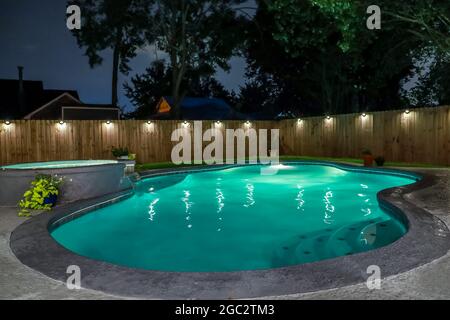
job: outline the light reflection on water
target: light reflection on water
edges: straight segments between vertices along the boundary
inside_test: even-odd
[[[324,199],[325,209],[324,216],[324,220],[323,218],[324,223],[329,225],[333,223],[334,222],[333,215],[334,211],[335,213],[335,207],[332,203],[333,193],[328,187],[327,191],[328,190],[325,194]]]
[[[255,204],[254,193],[255,186],[251,183],[247,183],[246,186],[247,193],[246,194],[246,202],[243,206],[247,208],[248,208],[254,205]]]
[[[194,203],[190,201],[190,198],[191,194],[189,190],[183,190],[184,197],[181,199],[185,206],[185,211],[187,224],[187,228],[192,228],[192,223],[190,223],[191,217],[191,209],[194,204]]]
[[[157,198],[153,200],[149,206],[149,218],[152,222],[153,220],[153,219],[156,214],[156,212],[155,207],[157,203],[158,203],[160,199],[158,198]]]
[[[297,210],[300,210],[304,212],[304,210],[303,206],[305,205],[304,194],[305,191],[303,187],[299,185],[297,185],[298,193],[296,199],[295,199],[297,203]]]

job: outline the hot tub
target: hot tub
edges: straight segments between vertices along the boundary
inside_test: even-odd
[[[110,160],[78,160],[74,161],[57,161],[14,164],[0,167],[0,206],[16,206],[22,197],[24,192],[29,188],[31,183],[37,175],[42,174],[55,175],[63,178],[64,182],[62,185],[58,203],[67,203],[85,199],[89,199],[124,190],[130,187],[130,183],[124,174],[125,164]]]

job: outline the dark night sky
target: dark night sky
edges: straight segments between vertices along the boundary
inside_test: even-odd
[[[24,75],[25,80],[43,80],[45,89],[73,89],[78,90],[82,101],[88,103],[110,103],[111,79],[111,52],[105,51],[102,55],[104,59],[103,64],[93,69],[89,68],[88,59],[84,55],[84,51],[77,46],[75,39],[66,27],[66,0],[0,0],[0,79],[17,79],[17,65],[25,66]],[[232,69],[229,74],[218,70],[218,79],[229,89],[237,89],[244,81],[245,62],[240,58],[231,58]],[[130,76],[136,73],[142,73],[149,64],[155,57],[154,49],[149,48],[141,51],[131,64],[133,70]],[[120,105],[131,105],[121,90],[119,94]],[[122,75],[119,81],[123,83],[126,78]],[[121,84],[118,89],[122,89]]]

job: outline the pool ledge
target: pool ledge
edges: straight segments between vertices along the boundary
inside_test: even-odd
[[[119,296],[158,299],[225,299],[252,298],[303,293],[329,289],[365,282],[368,276],[367,268],[372,265],[379,266],[383,278],[410,270],[432,261],[446,254],[450,248],[450,234],[446,226],[441,220],[414,204],[411,199],[405,199],[405,195],[422,189],[435,187],[439,181],[439,177],[433,174],[384,169],[376,169],[377,172],[406,174],[422,178],[417,182],[407,186],[383,190],[378,193],[378,199],[381,205],[390,212],[406,219],[409,231],[397,241],[387,246],[367,252],[316,262],[281,268],[265,270],[233,272],[163,272],[129,268],[87,258],[75,254],[59,245],[49,234],[48,227],[55,223],[62,223],[100,207],[130,196],[130,192],[124,192],[95,199],[76,203],[57,208],[51,213],[43,213],[24,222],[13,231],[10,238],[10,245],[13,252],[22,263],[54,279],[65,282],[68,276],[67,267],[74,264],[81,268],[81,287],[100,291]],[[374,170],[355,166],[325,162],[297,161],[288,163],[325,164],[348,170],[367,171],[374,172]],[[155,176],[160,174],[193,172],[203,169],[197,167],[193,169],[169,169],[147,172],[146,176]]]

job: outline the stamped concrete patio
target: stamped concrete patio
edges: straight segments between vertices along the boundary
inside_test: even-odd
[[[123,299],[128,298],[109,295],[96,291],[83,289],[79,290],[68,290],[64,283],[52,279],[22,264],[13,254],[9,245],[10,234],[17,226],[23,222],[23,218],[17,217],[17,210],[13,208],[0,208],[0,270],[0,299]],[[445,256],[413,270],[383,279],[380,290],[370,290],[366,287],[365,283],[329,290],[297,295],[266,297],[273,299],[448,299],[450,295],[450,284],[447,280],[450,276],[450,252]],[[407,200],[416,204],[438,217],[450,228],[450,170],[423,169],[414,171],[432,173],[440,177],[440,183],[436,186],[411,193],[406,196]]]

